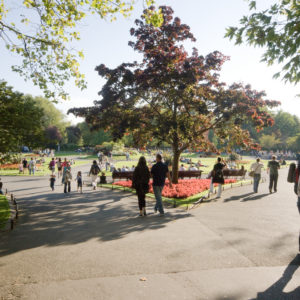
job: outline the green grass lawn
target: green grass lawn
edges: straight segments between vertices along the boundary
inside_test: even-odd
[[[47,157],[43,159],[45,159],[45,163],[40,167],[36,169],[35,175],[39,176],[43,176],[50,175],[51,173],[51,171],[49,169],[49,163],[51,160],[51,158]],[[23,173],[21,173],[20,175],[19,170],[10,170],[0,169],[0,176],[29,176],[29,173],[28,168],[23,175]],[[87,160],[74,159],[75,163],[73,166],[74,167],[91,163],[91,161]],[[29,158],[31,157],[27,157],[27,160],[31,159]]]
[[[6,196],[2,195],[0,195],[0,228],[6,227],[5,226],[5,224],[8,219],[9,219],[10,215],[10,208]]]

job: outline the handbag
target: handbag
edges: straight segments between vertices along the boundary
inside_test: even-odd
[[[250,171],[249,174],[250,177],[254,177],[254,173],[255,175],[254,171]]]

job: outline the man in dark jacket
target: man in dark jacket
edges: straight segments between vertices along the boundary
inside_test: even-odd
[[[277,188],[278,174],[278,170],[280,167],[279,163],[276,160],[276,156],[273,155],[272,158],[272,160],[268,162],[267,174],[268,172],[270,176],[269,192],[272,193],[273,185],[274,187],[274,192],[277,192]]]
[[[164,214],[164,210],[162,200],[162,191],[165,184],[165,180],[167,176],[168,177],[170,185],[171,189],[172,188],[172,184],[168,167],[165,163],[162,162],[162,157],[159,153],[156,156],[156,161],[157,163],[152,166],[151,172],[153,179],[153,191],[156,199],[156,203],[154,209],[155,212],[159,211],[161,216],[165,215]]]

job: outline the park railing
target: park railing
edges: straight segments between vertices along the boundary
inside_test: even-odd
[[[1,223],[0,224],[0,230],[3,231],[10,230],[8,229],[13,230],[15,226],[19,216],[19,206],[16,197],[6,189],[5,191],[5,195],[7,199],[9,205],[10,211],[10,215],[8,219]]]

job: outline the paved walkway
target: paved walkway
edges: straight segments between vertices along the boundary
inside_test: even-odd
[[[201,205],[196,209],[185,211],[177,209],[168,209],[165,217],[152,214],[145,218],[137,218],[137,199],[131,195],[119,191],[106,189],[94,191],[85,186],[83,196],[74,192],[67,196],[62,193],[62,186],[57,186],[55,191],[51,193],[47,178],[3,177],[6,186],[17,194],[22,207],[22,213],[19,223],[14,231],[0,236],[0,299],[183,299],[272,299],[300,299],[300,257],[297,242],[299,226],[299,217],[296,205],[296,198],[292,190],[292,185],[286,182],[287,170],[281,170],[278,193],[269,195],[266,183],[261,185],[258,194],[253,194],[251,186],[232,189],[224,192],[222,198]]]

